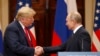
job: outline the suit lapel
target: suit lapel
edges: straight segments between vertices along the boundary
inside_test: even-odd
[[[25,39],[27,43],[27,41],[26,36],[24,31],[20,24],[16,19],[15,21],[16,25],[17,23],[18,29],[23,36],[23,39]]]
[[[23,29],[18,21],[16,19],[15,23],[16,22],[20,32],[23,32],[21,33],[25,36],[24,30]]]

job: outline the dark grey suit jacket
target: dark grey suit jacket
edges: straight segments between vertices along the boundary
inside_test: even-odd
[[[17,20],[14,21],[10,24],[7,26],[4,36],[4,56],[33,56],[34,54],[34,49],[29,47],[28,43],[27,42],[25,34],[21,26]]]
[[[1,52],[0,55],[1,56],[3,56]]]
[[[44,52],[47,53],[55,53],[59,51],[66,51],[70,52],[74,52],[78,51],[76,52],[85,51],[91,51],[91,39],[89,33],[83,28],[85,27],[81,27],[81,29],[80,27],[74,35],[73,33],[73,37],[72,35],[68,40],[68,41],[63,44],[59,46],[51,47],[44,47]],[[55,39],[55,41],[56,41],[56,40]]]

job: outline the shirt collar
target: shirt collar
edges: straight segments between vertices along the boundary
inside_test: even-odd
[[[19,21],[20,24],[23,29],[26,27],[21,23],[23,22]]]
[[[78,29],[82,27],[82,25],[80,25],[74,29],[73,33],[75,34],[76,33]]]

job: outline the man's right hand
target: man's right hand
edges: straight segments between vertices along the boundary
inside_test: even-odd
[[[44,53],[43,47],[39,46],[36,46],[35,48],[35,52],[34,56],[38,56]]]

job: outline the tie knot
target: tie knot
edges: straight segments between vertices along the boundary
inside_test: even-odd
[[[26,27],[24,29],[28,30],[30,28]]]

